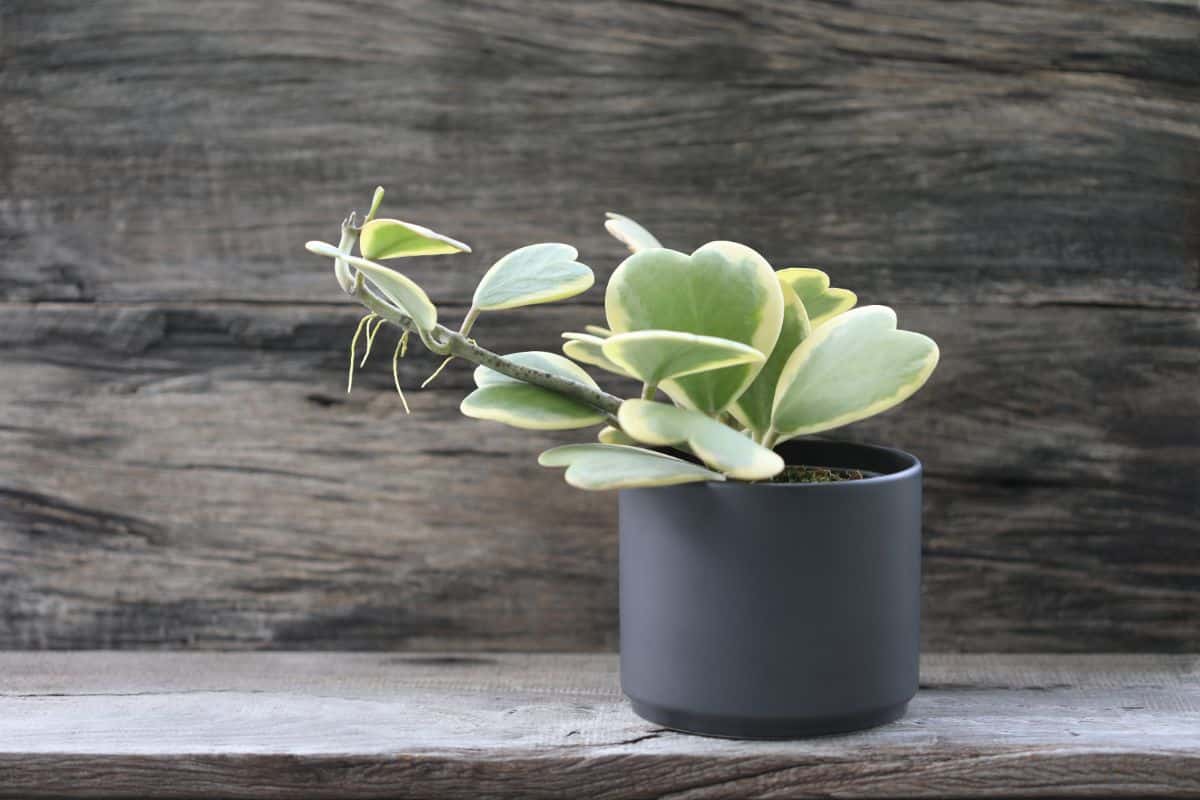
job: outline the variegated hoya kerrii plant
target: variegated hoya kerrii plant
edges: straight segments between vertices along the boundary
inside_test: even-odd
[[[339,286],[367,309],[351,344],[350,382],[356,365],[356,347],[365,334],[363,365],[382,326],[400,329],[392,360],[393,376],[407,411],[396,368],[412,335],[445,360],[424,386],[455,358],[473,363],[476,388],[460,404],[464,415],[536,431],[599,427],[598,442],[554,447],[539,456],[542,466],[566,467],[566,481],[576,487],[593,490],[728,480],[767,481],[786,468],[774,446],[795,437],[822,432],[877,414],[907,399],[925,383],[938,362],[938,346],[926,335],[898,329],[894,310],[880,305],[858,307],[853,292],[831,287],[826,273],[809,267],[775,270],[755,249],[730,241],[712,241],[688,254],[663,247],[646,229],[627,217],[609,213],[605,228],[633,252],[614,271],[605,294],[606,326],[586,325],[582,332],[564,332],[563,353],[531,351],[500,355],[482,347],[469,335],[481,314],[565,299],[587,291],[595,282],[591,269],[578,261],[576,248],[560,243],[531,244],[501,257],[483,276],[458,330],[439,324],[438,309],[415,281],[376,262],[404,257],[470,252],[468,245],[413,223],[376,217],[384,192],[379,188],[361,225],[353,213],[342,223],[339,244],[308,241],[308,251],[332,258]],[[635,380],[643,385],[639,397],[625,398],[604,391],[580,363]]]

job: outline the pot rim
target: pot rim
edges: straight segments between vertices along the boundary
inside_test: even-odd
[[[814,446],[839,447],[893,457],[909,463],[897,471],[858,479],[817,483],[795,482],[791,483],[755,482],[738,480],[710,481],[691,485],[710,486],[722,490],[743,489],[788,490],[851,490],[855,487],[867,487],[902,481],[919,477],[923,470],[922,462],[915,456],[903,450],[879,445],[847,441],[821,439],[797,439],[780,444],[779,448]]]

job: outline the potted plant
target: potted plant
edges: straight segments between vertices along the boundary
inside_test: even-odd
[[[633,252],[613,273],[604,296],[607,324],[564,334],[563,355],[545,350],[496,355],[469,337],[482,313],[565,299],[590,289],[595,277],[566,243],[535,243],[500,258],[482,278],[458,330],[439,324],[437,309],[417,284],[377,260],[470,251],[465,244],[411,223],[375,217],[384,193],[379,189],[361,226],[353,214],[342,224],[339,244],[308,242],[307,250],[333,259],[340,287],[367,308],[351,346],[351,380],[363,332],[368,354],[382,325],[399,328],[392,370],[414,334],[435,354],[472,362],[476,387],[460,405],[465,415],[537,431],[600,427],[597,442],[554,447],[539,456],[541,465],[566,468],[567,483],[585,490],[619,489],[621,684],[639,716],[677,730],[736,737],[792,737],[869,727],[899,718],[918,687],[921,464],[909,454],[887,448],[804,438],[868,417],[900,403],[923,385],[937,364],[938,348],[926,335],[897,329],[895,312],[885,306],[854,307],[857,298],[816,269],[775,269],[745,244],[712,241],[689,254],[668,249],[630,218],[610,214],[605,226]],[[602,389],[580,363],[639,381],[640,397],[621,398]]]

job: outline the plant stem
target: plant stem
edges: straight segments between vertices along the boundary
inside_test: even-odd
[[[657,390],[657,385],[646,383],[643,387],[641,395],[641,399],[646,400],[652,400],[654,397]]]
[[[762,438],[761,444],[768,449],[773,449],[778,439],[778,432],[771,428],[769,428]]]
[[[451,354],[490,368],[505,375],[558,393],[592,406],[610,414],[616,414],[622,402],[620,398],[598,389],[594,389],[566,378],[509,361],[502,356],[479,346],[456,332],[441,327],[441,331],[449,340]]]
[[[592,388],[563,377],[515,363],[478,345],[462,334],[439,324],[431,331],[420,332],[411,318],[380,299],[366,287],[360,276],[350,293],[368,309],[389,322],[406,330],[416,331],[429,349],[441,355],[457,356],[478,365],[485,366],[509,377],[552,391],[596,408],[610,415],[615,415],[622,402],[621,398],[598,389]]]

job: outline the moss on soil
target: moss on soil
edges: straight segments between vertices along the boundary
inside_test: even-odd
[[[853,469],[840,469],[799,465],[786,465],[784,470],[771,479],[770,483],[823,483],[862,479],[867,476],[861,471]]]

